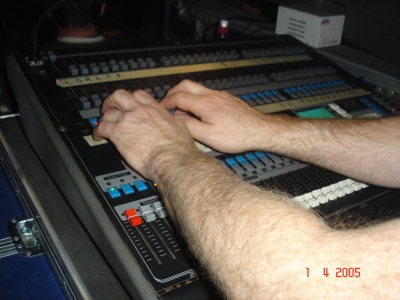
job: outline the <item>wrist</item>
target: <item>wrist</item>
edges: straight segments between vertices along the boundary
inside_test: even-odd
[[[163,147],[158,147],[152,151],[150,162],[147,169],[148,178],[149,178],[158,184],[162,184],[164,178],[169,168],[174,168],[180,164],[182,164],[182,161],[186,162],[186,165],[190,165],[191,158],[199,151],[195,146],[192,139],[189,144],[170,145]]]
[[[275,115],[263,114],[260,123],[255,127],[258,131],[254,133],[255,138],[254,139],[253,146],[250,150],[260,150],[273,152],[278,153],[282,153],[286,147],[284,146],[287,144],[288,138],[291,134],[293,130],[293,126],[294,118],[286,115]]]

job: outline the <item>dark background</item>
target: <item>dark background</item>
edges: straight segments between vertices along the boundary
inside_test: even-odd
[[[283,4],[306,4],[316,6],[324,6],[335,5],[343,9],[346,16],[343,34],[342,43],[363,51],[396,66],[400,66],[400,21],[399,17],[400,9],[400,1],[395,0],[258,0],[214,0],[225,5],[252,14],[254,18],[259,20],[264,18],[274,24],[276,16],[278,5]],[[142,44],[165,41],[163,31],[166,3],[172,2],[167,0],[106,0],[106,9],[103,19],[103,26],[109,29],[120,29],[124,34],[131,35],[133,44]],[[5,60],[8,55],[15,52],[26,51],[30,42],[30,37],[33,25],[45,9],[44,0],[3,0],[0,5],[0,19],[1,23],[0,38],[0,77],[6,78],[5,67]],[[39,30],[39,40],[41,44],[56,39],[56,30],[50,18],[45,18]],[[202,0],[175,1],[175,6],[185,4],[193,6]],[[196,40],[203,36],[192,35]],[[175,20],[169,20],[169,24],[173,24]],[[191,27],[185,29],[190,31]]]

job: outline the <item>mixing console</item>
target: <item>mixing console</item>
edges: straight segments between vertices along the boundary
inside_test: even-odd
[[[117,89],[144,89],[157,100],[162,99],[168,90],[184,79],[190,79],[212,89],[225,90],[264,113],[282,113],[302,117],[335,118],[377,118],[399,114],[399,107],[312,50],[288,36],[238,41],[131,49],[77,52],[47,52],[40,66],[29,66],[23,54],[10,57],[8,61],[8,72],[17,98],[24,127],[30,142],[59,187],[131,295],[136,299],[210,299],[216,296],[197,263],[176,231],[154,185],[138,174],[125,163],[112,144],[105,141],[95,142],[90,135],[100,113],[100,108],[105,97]],[[217,159],[239,177],[258,186],[278,188],[292,195],[304,207],[316,210],[327,218],[347,211],[371,216],[382,216],[382,209],[376,208],[376,203],[386,203],[398,198],[399,191],[368,185],[324,169],[270,153],[256,151],[234,154],[219,153],[197,142],[197,147]],[[394,214],[390,210],[386,215]]]

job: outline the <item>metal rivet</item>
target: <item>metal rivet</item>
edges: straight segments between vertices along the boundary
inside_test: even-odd
[[[31,251],[27,251],[25,254],[28,256],[31,256],[32,254],[32,252]]]
[[[22,249],[23,247],[23,245],[21,244],[17,244],[16,248],[17,246],[17,249]]]
[[[12,223],[16,223],[17,221],[17,219],[12,219],[11,221]]]
[[[14,236],[13,239],[14,241],[18,241],[21,239],[17,236]]]

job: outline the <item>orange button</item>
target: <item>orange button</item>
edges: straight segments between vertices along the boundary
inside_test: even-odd
[[[141,225],[142,221],[140,217],[138,216],[136,210],[133,208],[131,208],[124,211],[124,215],[127,219],[130,225],[132,226],[136,226]]]

